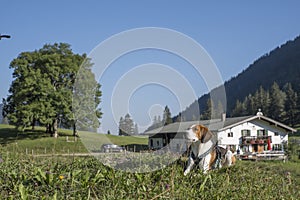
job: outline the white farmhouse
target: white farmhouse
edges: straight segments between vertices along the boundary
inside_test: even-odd
[[[288,143],[288,134],[291,133],[296,132],[296,130],[279,122],[265,116],[259,111],[256,116],[251,116],[228,118],[227,119],[225,114],[222,115],[221,119],[203,120],[199,121],[179,122],[174,123],[144,133],[149,136],[149,140],[148,144],[150,149],[160,149],[164,148],[167,150],[178,152],[182,152],[186,151],[188,145],[185,140],[184,135],[185,131],[193,124],[201,124],[208,127],[216,136],[218,140],[218,145],[228,147],[242,155],[249,153],[260,153],[274,151],[283,151],[283,146]]]

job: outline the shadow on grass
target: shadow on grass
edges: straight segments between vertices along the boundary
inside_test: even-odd
[[[14,128],[0,128],[0,144],[4,145],[9,144],[15,142],[19,140],[23,140],[27,139],[32,140],[43,138],[47,138],[51,137],[51,135],[47,133],[45,133],[45,131],[41,129],[33,130],[27,129],[24,131],[20,131]],[[71,135],[64,132],[59,132],[59,136],[69,136]]]
[[[42,130],[26,130],[23,132],[13,128],[1,128],[0,131],[0,144],[8,144],[14,142],[18,140],[28,139],[32,140],[44,137],[49,137],[49,134],[45,134]]]

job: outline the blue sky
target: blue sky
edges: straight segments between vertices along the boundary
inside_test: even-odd
[[[227,80],[236,75],[251,64],[254,60],[278,46],[300,35],[299,12],[300,2],[296,0],[278,1],[280,0],[264,1],[178,1],[174,0],[170,1],[153,0],[149,1],[56,1],[13,1],[1,1],[0,14],[0,34],[11,34],[12,39],[1,39],[0,44],[0,98],[7,97],[9,87],[12,81],[12,72],[9,68],[9,63],[20,53],[24,51],[31,51],[41,48],[45,43],[64,42],[69,43],[75,53],[89,53],[100,43],[113,35],[133,28],[152,27],[168,28],[182,33],[194,39],[208,52],[218,68],[223,80]],[[110,115],[111,103],[111,92],[120,77],[134,67],[147,63],[160,63],[173,67],[189,81],[198,97],[208,91],[202,79],[196,76],[187,62],[166,52],[145,50],[140,52],[135,52],[124,56],[112,64],[111,71],[107,71],[107,76],[101,80],[103,96],[101,106],[104,113],[102,121],[102,127],[101,131],[106,132],[109,128],[114,134],[117,130],[117,120]],[[169,105],[173,116],[188,105],[179,105],[175,95],[167,88],[156,85],[142,87],[134,92],[130,100],[129,110],[135,121],[144,126],[150,124],[152,115],[159,114],[164,105]],[[120,107],[124,103],[120,101]],[[121,116],[114,116],[118,119]]]

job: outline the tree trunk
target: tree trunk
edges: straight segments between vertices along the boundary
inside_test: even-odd
[[[77,127],[76,128],[76,123],[74,123],[73,126],[73,136],[76,137],[78,136]]]
[[[48,133],[52,135],[52,128],[51,124],[47,124],[46,127],[46,133]]]
[[[50,133],[50,131],[49,124],[46,124],[46,128],[45,133]]]
[[[34,119],[33,118],[32,125],[32,130],[35,130],[35,124],[36,120]]]
[[[52,125],[52,131],[53,129],[52,136],[55,138],[59,137],[58,136],[58,120],[59,119],[55,118]]]

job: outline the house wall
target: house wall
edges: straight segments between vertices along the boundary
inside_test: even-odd
[[[271,125],[267,122],[258,120],[254,120],[253,123],[258,125],[259,126],[263,129],[269,130],[268,131],[268,136],[271,136],[272,138],[272,144],[281,144],[287,142],[288,142],[288,135],[285,130],[277,126],[273,125]]]
[[[149,148],[152,149],[159,149],[163,147],[163,138],[156,137],[158,138],[149,138],[148,143]]]
[[[163,147],[165,146],[163,145],[167,145],[168,149],[174,152],[183,152],[187,150],[187,144],[185,139],[183,133],[169,133],[167,134],[158,134],[154,136],[149,137],[148,144],[149,148],[152,149],[159,149]],[[166,139],[167,138],[169,139]],[[167,140],[169,141],[166,141]]]
[[[286,134],[284,130],[274,125],[271,125],[267,122],[260,120],[257,119],[250,122],[248,122],[241,124],[229,129],[219,132],[218,133],[218,140],[220,145],[231,145],[235,146],[235,149],[238,149],[240,142],[241,144],[241,139],[242,135],[241,131],[245,129],[250,130],[250,136],[257,136],[257,130],[267,130],[268,132],[268,136],[271,136],[272,146],[279,145],[288,141],[288,134]],[[254,151],[252,145],[249,145],[249,147],[247,147],[249,152],[253,152]],[[229,133],[232,132],[232,137],[228,137],[228,133]]]
[[[185,152],[187,149],[187,144],[185,140],[183,139],[177,138],[175,138],[171,140],[169,146],[171,151],[176,152]]]

